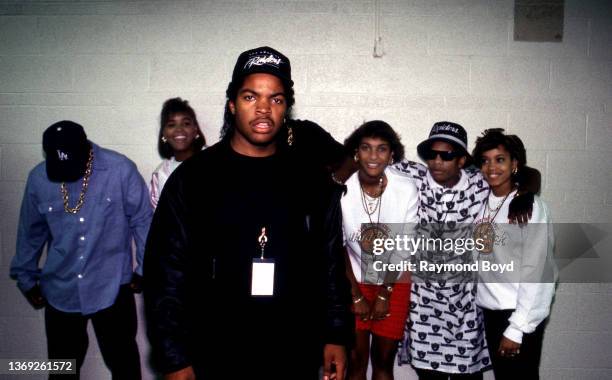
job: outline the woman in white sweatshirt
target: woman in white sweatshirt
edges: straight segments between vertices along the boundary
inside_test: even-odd
[[[548,207],[539,197],[535,196],[532,217],[527,226],[508,224],[508,205],[517,192],[517,179],[526,163],[525,149],[518,136],[504,135],[502,128],[484,131],[483,136],[477,139],[473,155],[490,187],[490,194],[480,215],[475,222],[474,237],[483,241],[484,248],[479,251],[480,276],[477,295],[477,305],[483,309],[486,334],[496,380],[513,379],[538,379],[542,344],[545,321],[549,314],[555,287],[555,268],[552,262],[553,238],[551,221]]]
[[[206,140],[200,128],[194,109],[189,105],[188,101],[180,98],[172,98],[165,101],[162,108],[160,119],[160,126],[158,140],[158,151],[163,160],[153,172],[149,187],[151,204],[155,210],[164,185],[175,169],[184,161],[199,151],[206,147]]]
[[[417,222],[418,200],[416,187],[410,178],[389,169],[389,165],[403,158],[404,148],[397,133],[385,121],[375,120],[365,123],[354,131],[345,141],[346,150],[354,153],[354,159],[359,168],[346,182],[347,191],[341,200],[347,264],[347,276],[351,284],[356,330],[355,345],[351,351],[347,378],[351,380],[365,380],[369,361],[372,362],[372,379],[393,379],[393,369],[398,343],[403,335],[404,325],[409,312],[410,280],[408,272],[379,270],[373,262],[396,264],[409,257],[402,257],[402,253],[391,250],[385,253],[376,251],[376,239],[393,238],[411,232]]]

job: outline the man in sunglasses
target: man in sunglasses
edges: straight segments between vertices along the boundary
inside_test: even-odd
[[[400,363],[411,363],[416,370],[420,380],[447,378],[454,379],[455,374],[466,380],[482,380],[482,372],[491,365],[485,339],[481,312],[475,307],[476,281],[475,274],[465,273],[442,273],[438,275],[413,273],[410,317],[406,326],[406,340],[400,352]],[[471,238],[471,225],[485,204],[489,191],[487,184],[478,170],[471,168],[472,159],[467,150],[467,133],[461,125],[443,120],[434,124],[427,139],[417,146],[418,155],[428,166],[405,160],[394,166],[414,180],[419,190],[418,231],[428,237]],[[470,262],[471,255],[448,255],[425,251],[414,256],[415,260],[455,262]],[[514,199],[515,221],[525,223],[529,217],[533,197],[521,196]],[[530,169],[531,177],[531,191],[536,193],[539,186],[537,169]]]
[[[437,123],[433,132],[433,140],[432,136],[427,140],[418,146],[418,151],[421,158],[426,161],[431,175],[436,182],[444,187],[451,188],[458,182],[461,176],[461,169],[466,166],[467,161],[469,157],[462,144],[456,142],[451,139],[452,135],[439,133],[444,129],[451,130],[455,127],[457,131],[461,131],[460,127],[456,127],[450,124],[446,124],[440,125]]]

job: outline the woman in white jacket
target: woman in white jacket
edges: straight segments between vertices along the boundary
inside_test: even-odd
[[[404,148],[392,127],[380,120],[368,121],[355,130],[345,141],[345,147],[354,154],[354,159],[360,169],[346,181],[347,192],[341,200],[347,264],[347,275],[351,284],[356,327],[356,343],[352,350],[348,370],[348,379],[359,380],[366,378],[368,363],[372,359],[372,379],[393,379],[394,358],[409,310],[410,286],[409,272],[384,270],[372,263],[399,264],[405,259],[401,252],[393,250],[378,252],[376,248],[376,240],[409,234],[417,221],[417,190],[410,178],[390,170],[388,166],[403,158]]]
[[[165,101],[162,108],[160,119],[160,126],[158,140],[158,151],[163,160],[154,171],[150,183],[150,198],[153,208],[156,208],[160,196],[165,183],[176,168],[184,161],[206,146],[206,140],[200,128],[194,109],[189,105],[188,101],[180,98],[172,98]]]
[[[532,217],[527,226],[508,224],[508,205],[517,192],[516,178],[526,163],[525,149],[518,136],[504,135],[502,128],[484,131],[483,136],[477,139],[473,155],[490,187],[489,197],[475,225],[475,239],[482,239],[484,247],[479,252],[480,276],[477,295],[477,305],[483,309],[486,334],[496,380],[511,379],[538,379],[542,344],[545,321],[549,314],[555,287],[555,268],[552,261],[553,240],[552,227],[548,206],[535,195]]]

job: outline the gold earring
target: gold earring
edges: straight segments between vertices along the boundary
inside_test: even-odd
[[[513,171],[512,172],[513,175],[516,175],[518,172],[518,168],[515,167]]]
[[[354,161],[357,162],[359,161],[357,153],[355,153],[354,157]]]
[[[167,143],[167,138],[163,136],[162,135],[161,140],[163,143]]]
[[[292,146],[294,140],[293,131],[291,127],[288,127],[288,135],[287,142],[288,146]]]
[[[199,139],[200,137],[200,136],[198,133],[195,137],[195,139]]]

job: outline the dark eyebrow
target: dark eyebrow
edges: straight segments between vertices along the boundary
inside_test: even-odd
[[[239,91],[239,94],[250,93],[257,95],[261,95],[258,92],[252,89],[248,88],[244,88]],[[274,97],[281,96],[286,97],[285,93],[283,92],[276,92],[278,93],[274,93],[269,97]]]
[[[370,144],[366,142],[362,142],[358,145],[366,145],[372,147],[391,146],[390,145],[390,143],[386,143],[386,142],[380,144],[374,145]]]
[[[250,93],[257,94],[257,92],[253,90],[248,88],[244,88],[239,91],[239,94],[241,94],[249,92]]]

